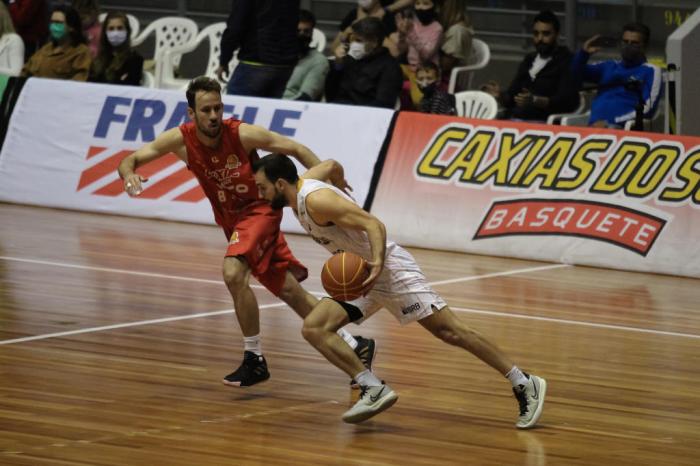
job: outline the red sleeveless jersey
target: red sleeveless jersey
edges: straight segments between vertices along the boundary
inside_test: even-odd
[[[259,198],[251,163],[251,156],[245,152],[239,137],[240,120],[228,119],[222,122],[221,140],[217,148],[206,147],[197,137],[194,121],[180,125],[187,151],[188,168],[197,178],[205,194],[210,201],[217,223],[223,227],[228,237],[231,235],[239,218],[251,209],[268,212],[272,210],[269,204]],[[281,217],[282,211],[273,213]]]

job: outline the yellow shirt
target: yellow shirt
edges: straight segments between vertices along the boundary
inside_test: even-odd
[[[40,77],[47,78],[86,81],[91,63],[91,56],[89,48],[84,44],[79,44],[75,46],[64,45],[55,47],[51,41],[36,52],[23,67],[21,75],[27,77]]]

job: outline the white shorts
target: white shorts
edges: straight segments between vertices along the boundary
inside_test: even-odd
[[[440,310],[448,304],[430,287],[426,278],[409,252],[398,246],[394,246],[391,251],[387,251],[387,257],[384,270],[367,296],[361,297],[347,303],[357,308],[362,314],[362,318],[355,320],[354,323],[361,323],[382,308],[387,308],[402,325],[425,318],[433,314],[435,310]]]

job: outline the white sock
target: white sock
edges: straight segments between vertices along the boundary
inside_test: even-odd
[[[354,378],[360,386],[381,386],[382,383],[370,370],[366,369],[365,370],[357,374]]]
[[[259,356],[263,355],[262,354],[261,347],[261,341],[260,334],[248,337],[244,336],[244,350],[252,352]]]
[[[505,377],[509,379],[513,387],[517,387],[520,385],[526,385],[528,381],[528,377],[516,366],[513,366],[509,372],[505,374]]]
[[[356,339],[348,332],[342,328],[337,331],[337,334],[354,350],[355,350],[358,344]]]

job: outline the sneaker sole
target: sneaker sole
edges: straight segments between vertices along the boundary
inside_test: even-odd
[[[239,388],[245,388],[260,384],[265,382],[270,379],[268,377],[265,379],[250,385],[243,385],[242,386],[240,382],[232,382],[225,380],[227,379],[222,379],[222,383],[227,386]]]
[[[356,414],[347,416],[345,415],[341,418],[344,422],[353,424],[362,422],[386,410],[395,404],[398,399],[398,395],[392,391],[386,396],[382,398],[376,406],[376,410],[360,412]]]
[[[355,379],[351,379],[350,386],[351,389],[356,390],[360,388],[360,386]],[[372,364],[373,366],[375,360],[378,353],[378,346],[375,340],[375,346],[372,358]],[[370,369],[371,371],[371,367],[370,365]]]
[[[521,425],[516,423],[516,427],[519,429],[529,429],[534,427],[538,421],[542,413],[543,407],[544,405],[547,387],[547,383],[545,379],[539,378],[540,382],[539,387],[539,398],[540,402],[538,405],[533,417],[527,424]]]

